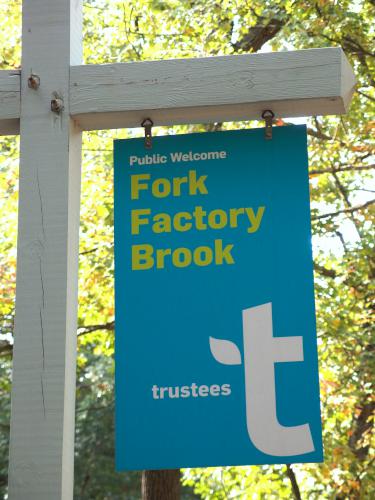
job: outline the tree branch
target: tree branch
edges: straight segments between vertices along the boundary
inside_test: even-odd
[[[344,203],[347,209],[351,209],[354,207],[353,206],[350,201],[347,190],[346,189],[341,182],[338,175],[335,172],[332,174],[335,180],[336,185],[338,188],[341,194],[344,201]],[[360,226],[358,221],[354,216],[352,211],[349,216],[356,230],[359,237],[362,238],[362,234]]]
[[[81,326],[78,328],[78,332],[77,336],[81,336],[87,334],[97,331],[104,330],[113,331],[114,329],[115,323],[114,321],[103,324],[93,325]]]
[[[90,250],[84,251],[79,253],[80,256],[85,255],[96,252],[98,249],[98,247],[94,248]]]
[[[338,274],[337,273],[335,270],[331,269],[329,269],[316,263],[314,263],[314,270],[325,277],[336,278]]]
[[[258,25],[250,27],[247,33],[237,42],[232,44],[235,51],[248,52],[256,52],[266,43],[270,40],[274,38],[277,34],[283,27],[285,25],[285,21],[277,18],[271,18],[266,25]],[[262,19],[261,16],[257,16],[258,20]]]
[[[312,222],[314,220],[318,220],[330,217],[333,217],[338,215],[351,213],[362,210],[374,204],[375,200],[375,199],[373,199],[361,205],[352,206],[352,207],[339,210],[335,212],[324,214],[313,216],[311,218]]]
[[[349,446],[358,460],[364,460],[368,453],[369,449],[369,445],[364,445],[358,447],[362,438],[367,432],[371,432],[373,425],[373,421],[375,409],[375,403],[373,400],[362,405],[359,415],[353,419],[353,427],[354,429],[349,439]]]
[[[364,97],[374,102],[375,102],[375,98],[369,95],[362,91],[357,89],[357,93],[358,93]]]
[[[347,147],[346,143],[333,137],[329,136],[320,130],[316,130],[309,128],[307,128],[307,134],[320,140],[327,141],[334,141],[338,142],[341,146]]]
[[[336,235],[339,239],[343,248],[345,254],[349,253],[348,252],[347,246],[344,238],[341,232],[337,230],[335,232]]]
[[[344,50],[350,53],[365,56],[374,57],[375,54],[369,51],[360,44],[360,43],[348,36],[343,36],[341,40],[334,38],[328,36],[320,32],[320,36],[331,42],[343,47]]]
[[[293,495],[295,500],[301,500],[301,496],[299,486],[297,481],[296,476],[290,464],[286,464],[286,473],[291,483]]]
[[[6,341],[1,341],[0,344],[0,357],[4,357],[12,354],[13,349],[13,345]]]
[[[332,174],[341,172],[352,171],[359,171],[370,170],[375,168],[375,164],[370,164],[372,165],[364,165],[356,166],[352,165],[350,166],[334,167],[331,169],[313,169],[309,171],[309,175],[316,175],[329,173]]]

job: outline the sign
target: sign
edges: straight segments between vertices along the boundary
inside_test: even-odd
[[[272,140],[264,140],[264,129],[257,129],[158,137],[154,138],[152,150],[145,150],[143,138],[115,141],[116,416],[116,462],[118,470],[304,462],[322,462],[322,451],[311,247],[306,135],[305,126],[274,127]]]

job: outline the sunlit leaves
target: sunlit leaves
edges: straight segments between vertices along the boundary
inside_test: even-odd
[[[84,63],[95,64],[230,54],[264,50],[285,50],[342,45],[355,70],[358,88],[349,115],[308,120],[309,138],[310,183],[315,269],[315,284],[325,456],[325,464],[293,466],[303,498],[371,498],[375,495],[374,478],[367,413],[370,408],[374,376],[374,322],[373,313],[375,270],[374,258],[373,205],[350,211],[374,198],[374,123],[375,109],[374,2],[366,0],[318,1],[289,0],[130,0],[84,0]],[[142,133],[138,130],[106,131],[84,134],[81,208],[77,385],[76,498],[139,498],[139,476],[116,475],[113,469],[113,341],[114,337],[113,226],[113,178],[112,139]],[[18,140],[7,136],[0,141],[0,210],[1,216],[0,251],[0,349],[5,356],[0,358],[0,431],[0,478],[5,477],[9,414],[10,356],[14,314],[18,181]],[[183,476],[203,499],[274,499],[292,497],[291,485],[284,466],[271,467],[188,469]],[[0,70],[20,67],[21,1],[5,0],[0,5]],[[163,134],[206,130],[213,126],[155,128],[154,134]],[[253,123],[225,124],[217,128],[237,128],[257,125]],[[270,36],[270,30],[276,22],[281,28]],[[94,327],[90,334],[87,327]]]

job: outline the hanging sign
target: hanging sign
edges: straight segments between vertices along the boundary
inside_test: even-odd
[[[264,140],[264,129],[258,129],[156,137],[151,150],[145,149],[144,139],[115,140],[115,178],[116,408],[116,462],[118,470],[305,462],[322,461],[321,425],[320,418],[307,162],[306,131],[305,126],[275,127],[272,140]]]

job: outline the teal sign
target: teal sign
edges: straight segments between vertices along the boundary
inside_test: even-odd
[[[152,151],[144,148],[144,139],[115,140],[115,200],[116,390],[116,462],[118,470],[304,462],[322,462],[322,451],[312,265],[306,135],[305,126],[275,127],[272,140],[265,140],[263,129],[232,131],[159,137],[154,138]]]

